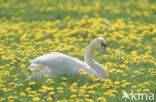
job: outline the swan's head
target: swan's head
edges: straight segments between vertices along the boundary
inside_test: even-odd
[[[96,38],[93,42],[95,47],[100,48],[104,51],[104,53],[108,54],[107,48],[106,50],[107,45],[106,41],[101,37]]]
[[[32,63],[28,69],[31,71],[38,71],[45,70],[43,71],[47,70],[47,67],[46,66],[42,64],[38,64]]]

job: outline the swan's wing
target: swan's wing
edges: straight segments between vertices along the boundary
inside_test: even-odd
[[[57,52],[52,52],[54,53],[43,55],[44,56],[40,56],[32,60],[31,63],[40,64],[44,64],[50,67],[56,67],[56,68],[60,67],[64,67],[67,66],[65,67],[69,66],[73,65],[73,66],[77,64],[82,65],[80,64],[84,65],[81,63],[85,63],[81,61],[76,59],[64,54]]]
[[[53,52],[55,53],[48,54],[41,56],[38,57],[32,60],[31,63],[42,64],[49,64],[53,61],[57,61],[55,60],[59,61],[61,56],[63,56],[65,55],[57,52]]]
[[[52,58],[51,54],[45,54],[47,55],[40,56],[32,60],[31,63],[41,64],[45,64],[44,63],[51,60]]]

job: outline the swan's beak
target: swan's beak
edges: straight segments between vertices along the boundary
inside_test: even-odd
[[[104,53],[108,55],[108,51],[105,46],[101,46],[101,48],[104,52]]]

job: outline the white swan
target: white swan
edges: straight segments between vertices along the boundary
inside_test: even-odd
[[[45,55],[41,56],[40,56],[36,58],[31,61],[30,69],[35,70],[33,69],[37,70],[35,69],[41,70],[37,73],[31,76],[36,76],[38,77],[40,73],[43,75],[42,73],[43,69],[47,69],[43,72],[46,72],[46,74],[55,73],[64,74],[79,74],[79,70],[82,69],[84,69],[84,71],[89,73],[90,74],[95,74],[96,78],[97,77],[107,78],[107,72],[105,68],[94,60],[92,57],[92,53],[95,48],[101,48],[107,54],[108,54],[108,50],[107,52],[106,47],[107,45],[104,39],[100,37],[98,37],[89,44],[85,52],[84,58],[85,60],[85,62],[79,60],[71,57],[67,55],[57,52],[53,52],[50,54]]]

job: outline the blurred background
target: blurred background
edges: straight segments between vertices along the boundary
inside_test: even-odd
[[[85,15],[89,16],[90,17],[103,17],[108,19],[111,20],[119,18],[128,18],[134,20],[144,21],[153,23],[155,22],[156,24],[156,20],[152,20],[156,18],[156,1],[154,0],[0,0],[0,18],[16,21],[22,20],[23,21],[32,21],[51,20],[49,21],[57,20],[61,20],[67,18],[65,17],[69,17],[73,19],[80,19]]]

